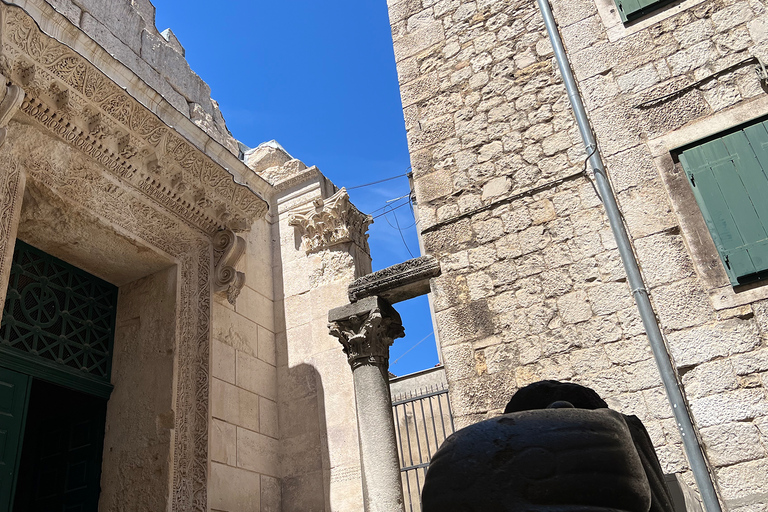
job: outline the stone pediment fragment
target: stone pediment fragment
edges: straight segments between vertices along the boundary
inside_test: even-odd
[[[222,229],[239,230],[266,214],[267,202],[246,186],[235,182],[232,174],[213,160],[114,82],[90,62],[67,46],[43,33],[33,19],[21,8],[0,2],[0,17],[3,21],[0,46],[0,72],[13,83],[23,85],[25,95],[19,109],[35,126],[63,140],[89,156],[108,171],[175,213],[188,224],[211,235]]]
[[[301,248],[309,253],[347,242],[353,242],[363,249],[366,253],[369,253],[367,229],[374,222],[371,216],[362,213],[351,203],[346,189],[343,188],[327,199],[318,198],[310,205],[299,210],[290,217],[289,225],[295,227],[300,231],[302,238]]]
[[[348,296],[351,303],[372,296],[379,296],[391,303],[396,303],[429,293],[430,289],[429,280],[440,275],[441,271],[439,261],[432,256],[427,255],[400,263],[367,275],[360,278],[351,283],[348,289]]]

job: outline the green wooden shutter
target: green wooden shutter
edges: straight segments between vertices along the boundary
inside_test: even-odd
[[[631,21],[660,7],[671,2],[671,0],[615,0],[617,8],[623,22]]]
[[[20,452],[21,440],[24,428],[24,419],[27,408],[28,391],[30,378],[26,375],[22,374],[0,367],[0,512],[9,512],[12,506]]]
[[[680,160],[732,284],[742,284],[756,278],[761,273],[768,270],[768,175],[768,131],[765,123],[760,123],[684,151],[680,156]]]

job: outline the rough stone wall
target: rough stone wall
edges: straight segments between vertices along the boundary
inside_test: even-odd
[[[432,281],[437,322],[458,427],[498,413],[516,388],[547,377],[593,386],[618,411],[639,416],[647,426],[666,472],[686,472],[688,464],[601,205],[590,181],[582,174],[585,155],[538,10],[533,0],[389,0],[389,10],[425,251],[440,259],[444,275]],[[734,510],[766,510],[768,459],[767,338],[766,291],[760,287],[737,295],[730,288],[717,256],[699,241],[709,236],[695,202],[670,153],[673,148],[768,112],[763,93],[749,63],[738,63],[766,50],[766,13],[762,1],[687,1],[624,28],[610,0],[556,0],[553,8],[655,305],[725,502]],[[635,106],[704,79],[698,86],[652,108]],[[734,65],[734,69],[708,80],[709,75]]]
[[[155,25],[155,8],[149,0],[44,0],[93,39],[116,59],[136,74],[173,106],[236,156],[239,150],[236,142],[227,128],[217,103],[211,99],[211,88],[191,69],[184,56],[184,49],[169,29],[160,34]]]

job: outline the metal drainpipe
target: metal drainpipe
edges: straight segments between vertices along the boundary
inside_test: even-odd
[[[670,403],[681,434],[688,459],[707,512],[722,512],[712,479],[694,429],[691,417],[685,402],[652,306],[611,186],[606,174],[604,166],[569,64],[548,0],[537,0],[554,50],[555,58],[559,66],[586,149],[595,177],[596,184],[606,210],[607,216],[645,329]]]

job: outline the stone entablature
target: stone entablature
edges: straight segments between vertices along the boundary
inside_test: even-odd
[[[352,241],[369,254],[367,229],[373,222],[373,218],[359,211],[350,201],[346,189],[342,188],[334,195],[326,199],[318,198],[310,205],[299,210],[290,217],[289,225],[299,228],[302,238],[302,249],[308,253]]]
[[[0,72],[15,83],[21,84],[26,94],[20,110],[35,124],[88,154],[116,176],[170,209],[191,225],[211,235],[220,229],[242,230],[267,213],[267,203],[247,187],[234,182],[233,176],[186,140],[112,81],[101,71],[65,45],[42,33],[32,18],[20,8],[0,4],[4,26],[0,59]]]
[[[432,256],[427,255],[412,259],[369,274],[355,280],[348,288],[348,295],[350,302],[355,302],[361,299],[372,296],[378,296],[385,299],[392,304],[430,293],[429,280],[440,276],[440,262]]]

